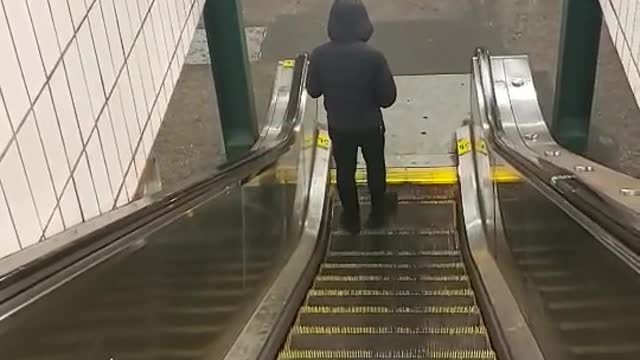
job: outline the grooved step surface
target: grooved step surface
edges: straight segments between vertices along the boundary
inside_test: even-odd
[[[455,208],[453,196],[435,200],[432,191],[405,188],[401,192],[401,201],[395,216],[388,227],[374,232],[366,231],[357,237],[345,234],[335,225],[325,259],[321,266],[278,359],[460,359],[475,360],[495,358],[457,243]],[[446,194],[448,190],[440,188],[439,193]],[[429,198],[422,198],[417,194],[423,194]]]

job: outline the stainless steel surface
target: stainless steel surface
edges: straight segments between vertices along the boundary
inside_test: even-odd
[[[279,319],[283,316],[287,305],[296,289],[300,285],[301,277],[309,265],[315,251],[319,251],[318,246],[321,226],[327,198],[329,169],[331,148],[313,146],[315,153],[311,175],[310,189],[305,221],[302,227],[302,235],[296,249],[257,308],[239,336],[225,357],[226,360],[258,359],[265,350],[267,342],[278,330]],[[326,129],[319,130],[326,136]]]
[[[267,121],[263,129],[260,137],[254,146],[254,150],[269,144],[275,141],[285,125],[285,115],[291,91],[293,76],[293,67],[284,62],[280,62],[276,70],[276,75],[269,108],[267,115]]]
[[[488,57],[487,52],[479,52],[474,61],[474,120],[481,125],[488,142],[487,150],[493,164],[503,161],[502,156],[518,170],[523,181],[515,184],[497,184],[494,191],[497,200],[495,246],[491,251],[508,283],[545,357],[549,359],[637,359],[640,355],[640,319],[635,314],[635,308],[640,302],[640,280],[637,265],[637,254],[627,247],[602,224],[603,217],[594,217],[584,211],[585,205],[566,195],[583,196],[580,190],[585,184],[582,179],[603,173],[603,169],[587,161],[561,162],[569,158],[584,160],[555,145],[547,132],[535,127],[533,123],[519,119],[541,119],[531,79],[521,70],[510,78],[508,69],[510,61],[520,62],[524,57]],[[589,206],[601,206],[601,211],[620,209],[609,197],[601,196]],[[615,210],[607,216],[620,216]],[[622,225],[629,218],[620,218]],[[599,189],[590,187],[596,194]]]
[[[490,251],[489,244],[495,233],[494,185],[491,179],[490,166],[488,156],[478,151],[473,150],[465,154],[461,154],[458,159],[458,170],[466,236],[468,243],[472,260],[479,274],[479,279],[491,308],[484,310],[494,312],[498,327],[497,331],[503,336],[507,352],[505,356],[512,359],[542,360],[544,357],[520,310],[517,302],[493,257],[494,251]],[[471,141],[475,150],[482,139],[475,137],[468,125],[456,131],[458,141]]]
[[[524,84],[519,87],[510,86],[507,68],[511,68],[514,62],[521,64],[522,58],[529,67],[525,57],[490,57],[485,50],[479,49],[473,61],[473,80],[472,84],[475,88],[472,93],[476,95],[472,101],[478,101],[478,117],[474,119],[483,129],[488,140],[494,142],[497,149],[509,154],[513,160],[539,177],[556,191],[562,193],[573,192],[573,185],[563,180],[577,180],[579,185],[584,183],[597,194],[587,205],[597,211],[608,210],[602,214],[634,231],[640,227],[640,219],[631,202],[625,203],[614,201],[607,194],[612,193],[605,181],[600,185],[604,188],[593,187],[593,182],[583,183],[584,177],[610,176],[614,176],[621,181],[627,176],[602,167],[567,151],[554,144],[548,131],[542,131],[541,126],[545,126],[538,105],[530,73],[521,70],[516,74],[524,79]],[[585,216],[574,204],[553,194],[547,194],[571,215],[593,231],[597,238],[615,254],[636,272],[640,273],[640,255],[633,250],[640,244],[637,239],[625,240],[632,243],[622,242],[601,226]],[[575,172],[574,167],[587,165],[596,170],[591,172]],[[539,120],[529,120],[520,126],[516,119],[516,118],[532,117]],[[537,134],[535,141],[527,141],[521,134]],[[617,188],[617,198],[624,198]],[[541,191],[550,192],[549,188],[541,187]],[[617,187],[617,182],[612,180],[611,184]],[[538,153],[532,149],[540,149]],[[555,159],[565,159],[560,162]]]

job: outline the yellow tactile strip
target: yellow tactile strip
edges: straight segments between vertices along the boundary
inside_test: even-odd
[[[452,185],[457,184],[458,180],[457,167],[415,168],[408,167],[404,168],[387,168],[387,184],[392,185],[412,184],[413,185]],[[495,182],[502,183],[511,183],[520,181],[520,176],[508,167],[494,167],[492,170],[492,175]],[[276,170],[276,176],[280,182],[289,183],[295,183],[298,175],[297,169],[281,167]],[[356,172],[356,183],[361,184],[366,183],[366,169],[358,169]],[[331,170],[331,181],[335,184],[335,170]]]
[[[322,264],[321,269],[375,269],[396,270],[415,269],[464,269],[464,264],[461,262],[449,262],[445,263],[438,263],[416,264],[388,263],[328,263]]]
[[[332,251],[329,253],[329,257],[418,257],[422,256],[433,257],[447,257],[460,256],[460,252],[457,250],[432,250],[430,251]]]
[[[297,325],[292,327],[291,331],[293,335],[326,335],[330,336],[343,335],[431,335],[454,336],[474,336],[487,334],[486,328],[482,326],[441,327],[413,327],[391,326],[317,326]]]
[[[436,297],[473,297],[475,293],[470,289],[444,289],[422,290],[388,290],[378,289],[374,290],[368,289],[312,289],[308,292],[310,297],[382,297],[386,296],[391,297],[407,297],[411,296]]]
[[[478,306],[472,305],[470,306],[435,306],[413,307],[401,307],[393,308],[385,306],[304,306],[300,309],[300,313],[305,314],[334,314],[357,315],[388,314],[436,314],[440,315],[469,314],[479,314]]]
[[[490,350],[441,350],[415,349],[395,351],[387,351],[381,352],[377,351],[360,349],[328,350],[301,350],[285,349],[279,354],[279,359],[283,360],[306,359],[322,360],[327,359],[343,360],[352,359],[367,359],[372,360],[393,359],[454,360],[492,360],[496,359],[495,353]]]
[[[466,275],[441,275],[443,276],[433,275],[407,276],[393,276],[371,275],[347,275],[343,276],[337,275],[321,275],[316,277],[316,282],[465,282],[469,281],[469,277]]]

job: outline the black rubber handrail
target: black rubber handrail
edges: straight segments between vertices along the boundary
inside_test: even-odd
[[[304,93],[308,60],[307,54],[297,56],[295,63],[290,96],[285,114],[284,126],[275,144],[268,148],[260,148],[234,161],[225,164],[222,172],[184,188],[167,194],[153,195],[143,201],[149,202],[125,217],[114,221],[86,235],[82,236],[51,252],[7,273],[0,275],[0,305],[35,284],[67,268],[93,253],[175,211],[184,205],[208,194],[216,194],[244,179],[254,176],[277,161],[296,141],[294,129],[301,120],[300,112],[301,100]],[[127,206],[135,207],[136,203]]]

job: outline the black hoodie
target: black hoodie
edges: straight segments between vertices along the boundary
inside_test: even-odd
[[[331,9],[328,25],[328,34],[331,41],[315,49],[310,57],[310,65],[307,83],[308,93],[315,98],[324,95],[330,131],[354,132],[384,127],[381,109],[393,105],[396,99],[396,87],[386,59],[382,53],[366,44],[373,33],[373,27],[366,9],[361,0],[335,0]]]

